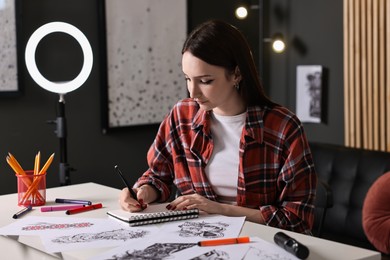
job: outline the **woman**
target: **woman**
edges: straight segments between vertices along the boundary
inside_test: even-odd
[[[127,188],[123,189],[120,195],[120,204],[123,210],[140,211],[150,202],[165,202],[170,196],[173,183],[181,194],[167,206],[167,210],[176,210],[196,208],[207,212],[229,216],[246,216],[247,220],[293,231],[310,234],[314,217],[314,201],[317,181],[309,146],[301,123],[292,112],[274,103],[265,96],[248,43],[240,32],[234,27],[224,22],[213,20],[201,25],[190,34],[182,49],[182,67],[190,97],[177,103],[163,121],[147,156],[149,168],[138,180],[133,189],[137,195],[138,201],[131,196]]]

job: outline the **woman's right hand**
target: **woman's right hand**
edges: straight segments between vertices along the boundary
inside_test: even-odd
[[[146,208],[148,204],[154,201],[158,198],[158,194],[156,190],[151,186],[146,184],[138,188],[133,188],[134,191],[137,195],[138,201],[133,198],[130,193],[127,187],[122,189],[122,190],[119,197],[119,203],[122,209],[126,211],[134,212],[138,212],[141,211]]]

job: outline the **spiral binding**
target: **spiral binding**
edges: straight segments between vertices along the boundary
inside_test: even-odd
[[[163,222],[167,222],[183,220],[188,219],[198,218],[199,214],[199,210],[197,209],[192,209],[188,210],[174,211],[169,211],[153,213],[148,213],[140,215],[130,217],[129,224],[131,226],[137,226],[150,224],[154,224]]]

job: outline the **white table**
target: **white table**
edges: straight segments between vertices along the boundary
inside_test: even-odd
[[[120,190],[105,186],[93,183],[80,184],[47,189],[47,201],[46,205],[53,205],[55,198],[81,199],[90,200],[94,203],[102,203],[105,208],[82,213],[82,217],[107,218],[106,211],[119,208],[118,199]],[[35,237],[22,236],[18,238],[0,236],[1,259],[56,259],[60,258],[69,259],[84,259],[103,252],[113,247],[73,251],[68,251],[61,254],[49,254],[45,253],[39,238]],[[349,259],[381,259],[381,254],[378,252],[339,243],[288,231],[283,230],[287,234],[293,237],[310,249],[310,255],[308,259],[318,260],[327,259],[331,260],[338,259],[348,260]],[[0,226],[2,227],[18,220],[13,219],[12,215],[22,209],[17,206],[17,194],[6,195],[0,196]],[[240,235],[255,236],[273,243],[273,238],[275,233],[282,230],[258,224],[246,221]],[[46,213],[41,213],[37,207],[27,214],[32,216],[49,215]],[[50,216],[59,216],[64,217],[64,211],[50,212]]]

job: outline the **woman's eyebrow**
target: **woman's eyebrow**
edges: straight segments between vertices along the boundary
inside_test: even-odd
[[[202,75],[195,76],[192,78],[199,78],[208,77],[212,77],[214,76],[209,74],[206,74]],[[188,75],[184,73],[185,76],[188,77]]]

